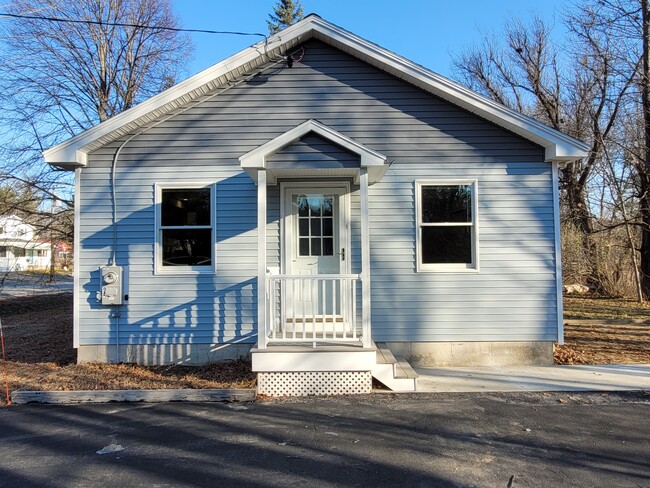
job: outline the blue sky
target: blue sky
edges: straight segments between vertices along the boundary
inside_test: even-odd
[[[571,6],[568,0],[402,0],[402,2],[382,0],[301,0],[306,14],[314,13],[340,26],[445,76],[450,76],[451,53],[458,53],[468,46],[480,42],[482,32],[500,32],[507,19],[515,18],[528,19],[535,12],[551,22],[555,22],[556,36],[562,36],[564,30],[560,13]],[[185,28],[241,31],[267,33],[266,20],[276,0],[211,0],[175,0],[174,8]],[[192,38],[195,46],[195,56],[189,67],[189,74],[194,74],[256,42],[259,38],[221,35],[193,34]]]

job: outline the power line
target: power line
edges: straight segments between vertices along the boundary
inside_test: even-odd
[[[234,31],[222,31],[195,29],[176,28],[172,27],[142,25],[138,24],[120,23],[87,20],[69,19],[31,15],[4,13],[0,13],[0,17],[21,18],[35,20],[42,20],[54,22],[71,23],[106,26],[121,27],[130,27],[144,29],[160,30],[180,32],[216,34],[236,35],[245,36],[254,36],[266,38],[266,35],[259,33],[253,33]]]

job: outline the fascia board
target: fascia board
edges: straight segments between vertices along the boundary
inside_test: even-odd
[[[586,156],[588,148],[585,144],[530,118],[486,98],[450,80],[316,16],[312,15],[275,35],[248,48],[126,111],[44,152],[45,161],[52,164],[86,166],[84,147],[101,138],[155,112],[164,113],[164,107],[174,107],[180,98],[186,102],[199,95],[202,89],[221,77],[233,76],[234,71],[294,42],[313,31],[313,36],[344,50],[408,82],[544,147],[546,160],[565,161],[574,160]]]
[[[180,98],[185,97],[223,76],[227,76],[235,70],[283,46],[288,42],[309,32],[311,28],[310,21],[303,24],[297,24],[268,39],[257,43],[213,66],[204,70],[169,89],[144,101],[136,106],[101,123],[77,135],[66,141],[43,152],[46,163],[54,164],[86,166],[87,162],[83,148],[94,141],[111,133],[169,104],[171,105]]]
[[[409,60],[321,19],[314,19],[314,30],[322,35],[316,37],[326,42],[333,42],[357,52],[351,54],[454,104],[540,145],[546,149],[546,160],[574,160],[587,156],[588,147],[586,144],[541,123],[478,94]],[[561,146],[561,150],[554,147]]]

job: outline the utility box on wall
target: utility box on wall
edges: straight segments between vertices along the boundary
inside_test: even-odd
[[[122,266],[100,266],[100,295],[99,299],[102,305],[121,305],[123,302],[124,292],[123,275],[124,275]]]

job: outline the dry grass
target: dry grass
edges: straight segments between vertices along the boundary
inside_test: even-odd
[[[565,298],[565,319],[572,319],[571,323],[565,324],[565,345],[555,347],[555,364],[650,364],[650,303],[640,304],[629,299]],[[583,318],[585,323],[579,323]],[[603,321],[598,323],[592,321]]]
[[[565,319],[586,319],[590,320],[605,319],[637,319],[650,321],[650,302],[639,303],[633,300],[624,298],[600,298],[564,297],[564,315]]]
[[[128,364],[75,364],[76,355],[72,345],[72,294],[59,294],[0,300],[0,310],[6,341],[7,362],[0,361],[0,376],[3,386],[0,396],[0,405],[4,404],[4,378],[8,377],[10,390],[138,389],[203,388],[249,388],[255,386],[255,377],[247,360],[211,364],[199,367],[183,366],[166,366],[146,367]],[[570,319],[585,319],[585,323],[565,324],[565,345],[555,347],[556,364],[619,364],[650,363],[650,304],[641,304],[624,299],[565,298],[565,318]],[[615,324],[593,324],[586,320],[629,319]]]
[[[7,377],[10,390],[82,390],[105,389],[164,389],[187,388],[250,388],[255,386],[255,377],[251,370],[250,361],[244,360],[215,363],[197,367],[176,365],[147,367],[129,364],[75,364],[76,354],[72,346],[72,294],[59,294],[16,299],[5,299],[0,302],[0,312],[2,316],[6,345],[7,362],[0,361],[0,376],[3,386],[0,396],[0,406],[5,404],[4,384]]]

